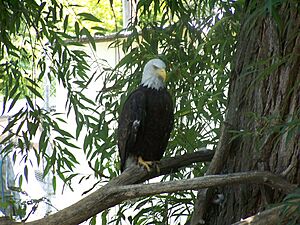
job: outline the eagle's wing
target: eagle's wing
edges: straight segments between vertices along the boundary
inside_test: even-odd
[[[162,144],[162,148],[165,152],[165,150],[168,144],[171,131],[173,130],[174,124],[174,108],[172,99],[171,95],[167,92],[166,99],[167,97],[167,101],[165,101],[169,104],[166,104],[166,110],[168,113],[169,114],[167,118],[168,118],[168,120],[166,126],[166,131],[164,136],[163,137]]]
[[[142,128],[143,130],[143,125],[145,120],[146,112],[146,99],[145,95],[143,91],[138,89],[131,94],[126,101],[123,107],[123,109],[120,115],[118,129],[118,143],[119,153],[121,160],[121,171],[125,170],[125,163],[130,153],[133,149],[136,142],[137,135]]]

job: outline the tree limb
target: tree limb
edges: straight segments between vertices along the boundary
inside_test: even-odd
[[[214,175],[201,177],[185,180],[181,180],[148,184],[122,185],[114,185],[109,184],[105,186],[69,207],[45,218],[35,221],[22,224],[25,225],[44,225],[42,224],[52,225],[61,224],[62,220],[64,225],[72,225],[80,223],[101,212],[126,200],[146,196],[162,193],[170,193],[187,190],[193,190],[212,187],[245,183],[265,184],[272,187],[288,193],[292,192],[297,186],[290,184],[282,178],[271,173],[267,172],[242,172],[244,173],[239,173],[224,175]],[[139,172],[140,168],[138,167],[132,167],[130,170],[132,176],[135,172]],[[4,225],[20,225],[21,223],[8,221],[8,223],[0,223]]]
[[[64,225],[74,225],[82,222],[106,209],[121,203],[126,200],[146,196],[162,193],[170,193],[187,190],[204,188],[245,183],[267,184],[273,188],[277,188],[287,193],[291,192],[296,189],[295,185],[290,184],[282,178],[268,172],[245,172],[243,173],[239,173],[224,175],[214,175],[201,177],[185,180],[170,181],[161,183],[126,185],[106,185],[97,191],[93,193],[71,206],[45,218],[33,222],[23,223],[23,225],[44,225],[42,224],[52,225],[61,224],[62,220]],[[3,222],[2,225],[20,225],[20,223],[8,221],[7,223]],[[137,167],[132,167],[130,170],[132,175],[133,174],[141,169]]]
[[[140,183],[155,177],[176,172],[181,168],[187,167],[193,163],[200,162],[210,162],[213,157],[215,152],[212,150],[210,150],[203,148],[198,151],[191,153],[186,153],[186,154],[169,158],[165,158],[160,161],[158,167],[159,165],[160,174],[154,168],[149,172],[142,169],[138,169],[137,170],[138,166],[129,168],[124,171],[121,175],[113,179],[108,184],[113,185],[119,184],[123,185]],[[131,175],[134,174],[134,176]]]
[[[1,221],[1,225],[58,225],[56,224],[73,225],[78,224],[85,221],[95,215],[126,200],[146,196],[162,193],[169,193],[186,190],[194,190],[204,188],[245,183],[252,183],[265,184],[281,190],[287,194],[295,189],[295,185],[290,184],[282,178],[268,172],[248,172],[224,175],[214,175],[190,179],[165,182],[161,182],[148,184],[141,184],[129,185],[130,183],[134,183],[157,176],[156,170],[148,174],[146,170],[142,169],[138,166],[134,166],[127,169],[119,176],[115,178],[98,190],[90,194],[76,203],[60,211],[45,218],[30,222],[23,223],[6,220]],[[191,160],[191,156],[200,156],[202,154],[206,155],[209,152],[205,150],[200,153],[193,153],[179,157],[175,157],[170,159],[161,160],[161,174],[176,170],[188,163],[193,163],[195,159]],[[199,157],[197,161],[201,161]]]
[[[65,225],[69,225],[78,224],[97,214],[103,210],[117,204],[111,202],[111,199],[107,198],[110,194],[109,190],[114,188],[115,186],[139,183],[158,176],[178,171],[180,168],[188,166],[193,163],[200,162],[207,162],[211,160],[214,154],[213,150],[202,149],[193,153],[187,153],[181,156],[177,156],[170,158],[165,158],[159,163],[160,173],[158,174],[156,170],[153,170],[149,173],[137,166],[134,166],[126,170],[119,176],[115,178],[98,190],[82,199],[78,202],[60,211],[45,218],[31,222],[22,223],[18,222],[13,222],[6,218],[0,218],[0,224],[3,225],[41,225],[45,224],[49,225],[51,224],[55,225],[63,223]],[[103,199],[106,199],[106,203]]]
[[[286,224],[290,221],[291,217],[296,216],[297,216],[298,213],[298,219],[299,217],[299,210],[296,204],[300,205],[300,199],[296,199],[290,202],[294,203],[293,204],[289,204],[289,203],[285,204],[283,203],[282,205],[262,211],[253,216],[247,218],[233,224],[234,225],[267,225],[282,224]],[[282,212],[286,209],[285,213]]]

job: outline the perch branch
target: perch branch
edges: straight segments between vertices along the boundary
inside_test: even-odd
[[[187,167],[193,163],[200,162],[210,162],[214,155],[214,151],[203,148],[196,152],[191,153],[187,153],[183,155],[169,158],[163,158],[159,163],[160,174],[154,169],[149,172],[149,174],[146,170],[142,170],[136,171],[135,167],[130,168],[124,171],[121,175],[114,179],[110,181],[110,184],[113,185],[119,184],[123,185],[140,183],[155,177],[176,172],[181,168]],[[134,176],[131,175],[134,174]]]
[[[98,199],[102,199],[110,193],[106,191],[115,186],[120,185],[124,185],[137,183],[162,175],[171,173],[179,170],[180,168],[189,166],[190,164],[198,162],[207,162],[211,160],[214,154],[214,151],[205,149],[200,149],[199,151],[192,153],[187,153],[181,156],[177,156],[170,158],[166,158],[162,160],[159,165],[160,170],[160,174],[159,174],[154,170],[149,173],[137,166],[132,167],[123,172],[121,175],[113,179],[103,187],[91,194],[87,196],[80,201],[60,211],[45,218],[31,222],[22,223],[10,221],[9,219],[5,218],[0,218],[0,225],[41,225],[60,224],[64,221],[64,225],[71,224],[78,224],[82,221],[88,220],[91,216],[90,211],[93,211],[93,216],[102,211],[101,210],[101,206],[104,204],[109,204],[109,198],[107,203]]]
[[[289,193],[295,190],[295,185],[290,184],[282,178],[268,172],[246,172],[242,173],[238,173],[225,175],[214,175],[190,179],[148,184],[122,185],[114,185],[108,184],[71,206],[43,219],[23,224],[24,225],[42,225],[44,224],[51,225],[61,224],[62,220],[65,225],[72,225],[80,223],[108,208],[116,205],[126,200],[146,196],[162,193],[169,193],[187,190],[193,190],[212,187],[245,183],[265,184],[283,191]],[[131,167],[131,175],[141,170],[139,167]],[[21,225],[22,223],[11,222],[9,223],[3,223],[3,225]]]

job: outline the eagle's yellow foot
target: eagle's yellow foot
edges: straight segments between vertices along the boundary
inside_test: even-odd
[[[160,174],[160,170],[159,166],[160,162],[158,161],[154,161],[154,164],[156,168],[156,172],[159,174]]]
[[[138,164],[146,168],[146,169],[149,173],[151,169],[150,170],[150,166],[152,166],[153,162],[151,161],[144,161],[140,155],[138,158]]]

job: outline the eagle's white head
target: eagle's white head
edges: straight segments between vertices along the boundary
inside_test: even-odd
[[[158,59],[152,59],[148,62],[147,62],[144,68],[142,78],[141,84],[146,87],[151,88],[158,90],[165,87],[166,73],[166,67],[165,63],[162,60]]]

